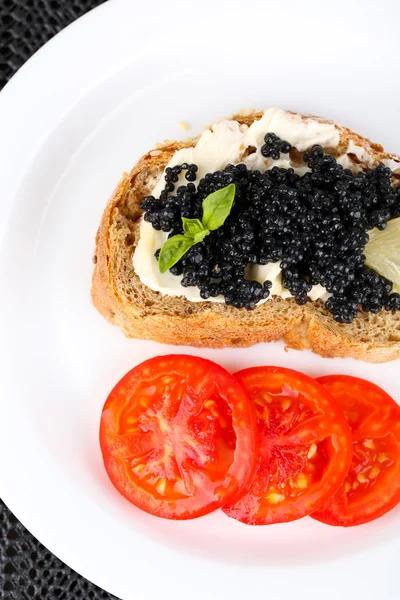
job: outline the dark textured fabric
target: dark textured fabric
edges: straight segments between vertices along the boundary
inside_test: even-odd
[[[0,599],[9,600],[114,600],[115,597],[100,589],[77,574],[54,556],[27,531],[0,500]]]
[[[113,600],[115,597],[100,589],[77,574],[56,558],[26,530],[0,500],[0,598],[6,600]],[[104,0],[0,0],[0,90],[33,53],[58,32],[81,15],[102,3]]]
[[[0,0],[0,90],[11,77],[33,53],[58,32],[79,17],[91,9],[103,3],[105,0]]]

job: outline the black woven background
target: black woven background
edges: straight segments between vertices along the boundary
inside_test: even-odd
[[[114,597],[98,588],[81,577],[48,552],[18,521],[0,499],[0,598],[6,600],[112,600]],[[33,53],[58,32],[87,11],[103,3],[104,0],[0,0],[0,90]]]

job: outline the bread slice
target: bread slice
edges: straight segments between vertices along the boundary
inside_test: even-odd
[[[166,142],[143,156],[129,174],[124,175],[105,209],[96,238],[95,263],[92,286],[92,297],[94,305],[109,322],[121,328],[127,337],[158,341],[163,343],[188,345],[200,347],[245,347],[261,342],[269,342],[283,339],[288,346],[299,350],[307,348],[325,357],[351,357],[377,363],[392,360],[400,356],[400,312],[392,313],[384,311],[376,315],[360,311],[352,324],[337,324],[321,302],[308,302],[302,306],[297,305],[294,299],[283,299],[276,297],[250,310],[205,301],[197,303],[191,302],[184,297],[167,296],[144,286],[134,270],[132,258],[140,233],[141,211],[138,204],[151,192],[174,152],[179,149],[195,145],[196,138],[183,142]],[[400,157],[385,152],[381,146],[342,127],[336,126],[340,135],[339,147],[326,150],[336,156],[342,155],[348,149],[350,140],[364,148],[368,157],[365,162],[355,155],[348,155],[357,168],[367,168],[385,159],[400,162]],[[254,112],[250,114],[238,114],[231,117],[240,123],[249,125],[264,113]],[[324,122],[331,122],[317,117],[300,116],[304,119],[314,118]],[[395,177],[400,178],[400,165]]]

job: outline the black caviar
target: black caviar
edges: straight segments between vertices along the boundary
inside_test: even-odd
[[[265,144],[261,148],[261,154],[265,157],[270,157],[275,160],[278,160],[280,157],[280,153],[286,154],[290,152],[292,148],[291,144],[287,142],[280,139],[276,134],[272,133],[267,133],[264,139]]]
[[[197,166],[185,164],[166,169],[164,190],[157,199],[149,195],[141,204],[145,218],[155,229],[169,232],[169,237],[182,232],[182,217],[202,219],[202,200],[211,193],[232,183],[236,184],[236,193],[232,211],[222,227],[212,232],[201,242],[192,247],[170,271],[175,275],[183,275],[182,286],[198,286],[202,298],[207,299],[222,294],[227,304],[240,308],[252,308],[261,300],[269,297],[271,282],[260,283],[246,278],[246,267],[250,264],[264,264],[281,260],[282,282],[300,304],[304,304],[313,285],[320,284],[331,294],[325,304],[336,321],[346,323],[353,321],[359,307],[368,312],[376,313],[383,309],[400,311],[400,295],[392,292],[392,283],[366,266],[363,251],[369,239],[368,231],[375,227],[383,230],[390,219],[400,216],[400,189],[392,186],[390,169],[380,165],[366,172],[361,171],[355,174],[341,166],[332,155],[326,154],[320,146],[315,146],[303,156],[310,171],[299,177],[293,170],[275,167],[263,173],[249,170],[245,164],[229,165],[222,170],[206,174],[196,186],[192,183],[196,178]],[[290,144],[269,133],[261,150],[262,154],[275,159],[291,150]],[[180,174],[184,169],[187,184],[174,189]]]

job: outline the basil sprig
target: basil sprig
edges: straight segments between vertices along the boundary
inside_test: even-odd
[[[178,234],[166,240],[161,249],[158,261],[160,273],[165,273],[180,260],[189,249],[196,244],[201,242],[210,232],[215,230],[222,226],[231,212],[236,190],[235,184],[229,184],[229,185],[214,192],[208,195],[202,202],[203,214],[202,220],[182,217],[182,222],[184,234]]]

